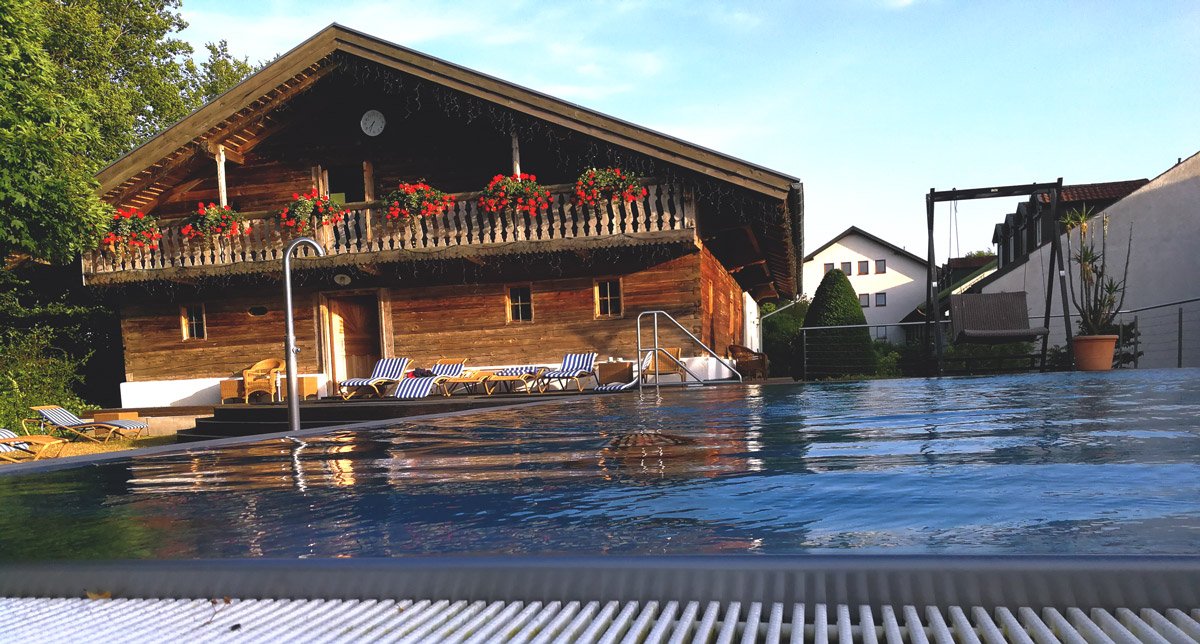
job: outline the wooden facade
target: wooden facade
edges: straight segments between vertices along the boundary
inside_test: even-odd
[[[745,292],[760,300],[796,295],[795,230],[800,229],[797,180],[333,25],[97,175],[104,198],[118,208],[136,207],[159,218],[165,236],[156,250],[99,250],[83,255],[84,280],[109,293],[121,312],[127,379],[130,383],[229,377],[256,360],[280,354],[283,322],[280,277],[282,250],[291,237],[273,214],[295,194],[315,189],[339,197],[352,210],[344,221],[314,232],[327,257],[298,259],[295,319],[302,371],[338,380],[364,374],[380,356],[405,355],[422,367],[439,358],[463,358],[475,365],[555,363],[568,351],[596,351],[602,359],[635,357],[637,313],[663,309],[718,353],[743,340]],[[476,204],[477,191],[494,175],[510,173],[518,165],[554,188],[550,207],[529,218],[483,213]],[[614,166],[644,174],[647,194],[637,201],[583,208],[572,201],[572,182],[585,168]],[[387,220],[378,199],[402,181],[423,180],[456,196],[449,211],[411,225]],[[251,217],[251,233],[232,240],[197,243],[179,235],[179,224],[199,202],[223,202]],[[388,119],[383,132],[370,135],[359,126],[364,110],[378,110]],[[187,306],[204,310],[205,338],[187,337]],[[697,354],[682,335],[663,329],[661,343]]]

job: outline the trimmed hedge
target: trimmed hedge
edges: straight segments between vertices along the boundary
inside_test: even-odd
[[[795,367],[795,373],[806,373],[809,379],[833,378],[860,375],[867,376],[877,374],[877,359],[870,330],[864,326],[850,329],[823,329],[807,331],[802,352],[797,352],[797,357],[806,363]],[[853,325],[866,325],[866,320],[856,293],[847,277],[842,271],[835,269],[825,275],[815,294],[804,320],[804,328]]]

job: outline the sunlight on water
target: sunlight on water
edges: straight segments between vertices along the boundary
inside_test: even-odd
[[[914,553],[1196,553],[1200,542],[1200,377],[1195,369],[1086,375],[1067,374],[664,390],[661,399],[631,395],[589,397],[584,401],[401,424],[389,429],[343,432],[132,460],[40,475],[0,477],[0,557],[9,558],[403,556],[417,554],[649,554],[859,552]]]

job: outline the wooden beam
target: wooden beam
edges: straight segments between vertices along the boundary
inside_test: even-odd
[[[363,161],[364,195],[364,201],[376,201],[375,190],[375,175],[372,161],[368,160]]]
[[[739,265],[729,269],[730,274],[735,274],[747,268],[755,266],[766,265],[766,259],[760,259]]]
[[[520,150],[519,139],[516,133],[514,131],[511,135],[512,170],[513,175],[519,175],[521,171],[520,158]]]
[[[228,206],[228,199],[226,182],[225,161],[225,153],[224,146],[218,145],[216,151],[217,179],[218,185],[219,205],[223,207]]]
[[[145,212],[148,212],[163,202],[169,201],[173,198],[186,193],[204,181],[208,177],[198,177],[177,185],[165,191],[143,205],[141,209]]]
[[[470,255],[462,257],[463,260],[471,263],[477,266],[482,267],[486,267],[487,263],[483,258],[476,256]]]
[[[178,170],[204,157],[195,148],[190,151],[185,150],[158,168],[151,171],[144,177],[135,181],[119,193],[111,198],[106,198],[105,200],[118,205],[134,197],[138,193],[153,185],[170,177]]]
[[[244,165],[244,155],[220,143],[214,143],[210,142],[206,147],[210,155],[215,159],[220,154],[224,154],[224,159],[240,165]]]

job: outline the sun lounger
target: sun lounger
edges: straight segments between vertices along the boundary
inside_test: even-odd
[[[483,384],[493,376],[493,373],[488,371],[476,371],[472,372],[464,372],[460,375],[443,378],[437,384],[440,391],[444,396],[450,396],[461,387],[469,393],[474,393],[479,385]]]
[[[458,377],[463,374],[465,367],[465,360],[455,360],[443,359],[437,361],[430,369],[436,376],[453,377]]]
[[[126,438],[135,438],[148,426],[145,422],[133,420],[87,421],[59,406],[36,406],[31,408],[39,413],[41,420],[50,430],[68,433],[97,442],[108,442],[114,435]]]
[[[397,399],[418,399],[426,397],[430,395],[438,381],[446,377],[445,376],[429,376],[406,378],[400,380],[391,396]]]
[[[516,384],[520,383],[526,394],[531,393],[538,381],[547,370],[543,367],[532,365],[505,368],[489,372],[485,372],[488,376],[483,383],[485,391],[488,395],[492,395],[499,387],[504,387],[508,393],[512,393]]]
[[[566,354],[559,369],[545,372],[538,381],[539,391],[544,392],[551,383],[558,383],[561,389],[565,389],[568,382],[573,380],[581,393],[583,389],[583,379],[589,377],[595,378],[594,366],[597,353],[588,353]]]
[[[377,397],[382,397],[384,388],[403,379],[409,360],[405,357],[396,357],[392,358],[383,358],[377,362],[370,376],[366,378],[351,378],[339,383],[340,396],[345,400],[369,391]]]
[[[11,430],[0,428],[0,460],[15,462],[22,460],[38,460],[58,456],[68,441],[62,438],[44,435],[36,435],[20,436]]]

